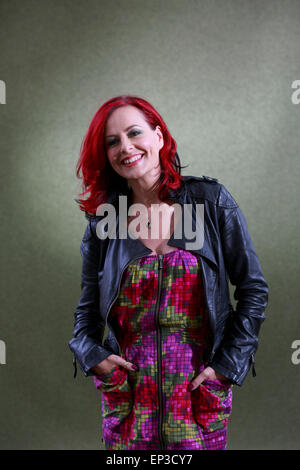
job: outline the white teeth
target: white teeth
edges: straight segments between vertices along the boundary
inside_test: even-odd
[[[141,154],[136,156],[135,156],[130,159],[125,160],[124,159],[123,164],[128,164],[133,162],[141,158],[142,158],[143,155]]]

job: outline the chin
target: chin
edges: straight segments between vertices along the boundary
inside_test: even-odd
[[[141,168],[137,168],[131,171],[125,172],[124,173],[124,177],[128,179],[137,179],[142,177],[146,175],[147,171],[147,170]]]

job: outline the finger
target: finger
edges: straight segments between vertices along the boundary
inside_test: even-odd
[[[115,362],[120,366],[126,368],[128,370],[134,370],[134,371],[138,370],[138,367],[130,362],[125,360],[125,359],[120,356],[116,356]]]
[[[207,369],[209,372],[210,378],[214,380],[216,379],[222,381],[226,381],[227,379],[227,377],[226,377],[222,374],[216,370],[210,367],[207,367]]]
[[[191,391],[195,389],[205,380],[209,379],[209,371],[205,369],[188,385],[187,389],[190,391]]]
[[[134,371],[138,370],[138,367],[135,365],[127,361],[124,361],[123,363],[123,367],[124,367],[129,370],[134,370]]]

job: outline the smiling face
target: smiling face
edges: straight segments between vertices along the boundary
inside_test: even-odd
[[[129,181],[141,178],[142,179],[156,180],[161,172],[159,157],[159,150],[164,146],[163,136],[159,126],[152,130],[141,111],[134,106],[126,105],[115,110],[110,116],[106,124],[105,137],[105,143],[107,156],[110,164],[114,171]]]

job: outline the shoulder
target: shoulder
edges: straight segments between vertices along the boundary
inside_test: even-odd
[[[225,186],[216,178],[208,176],[202,175],[202,177],[194,176],[184,176],[184,181],[186,186],[189,190],[192,196],[196,199],[202,200],[206,200],[217,206],[229,208],[234,207],[238,207],[237,202]]]
[[[85,212],[84,215],[85,215],[85,219],[87,219],[87,223],[84,234],[83,239],[83,241],[88,241],[92,239],[97,240],[95,241],[99,242],[99,238],[97,234],[97,225],[101,219],[102,219],[106,216],[102,215],[100,216],[91,213]]]

